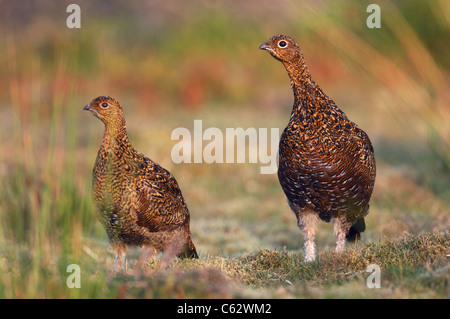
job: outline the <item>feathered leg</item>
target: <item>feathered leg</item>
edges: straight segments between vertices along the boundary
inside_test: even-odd
[[[119,246],[115,246],[113,249],[116,253],[116,255],[114,265],[114,275],[117,275],[118,271],[122,271],[126,252],[126,248],[124,246],[120,245]]]
[[[144,246],[142,249],[142,253],[135,265],[134,271],[134,275],[136,279],[136,280],[140,280],[143,273],[142,270],[145,264],[149,261],[155,258],[157,251],[153,246]]]
[[[335,217],[337,218],[332,218],[331,221],[333,223],[334,227],[334,231],[336,238],[336,251],[337,253],[341,253],[344,249],[346,236],[351,226],[351,222],[350,224],[345,218]]]
[[[318,219],[318,215],[314,212],[310,210],[303,210],[297,215],[298,221],[297,226],[304,232],[305,242],[305,253],[306,253],[304,261],[306,262],[315,261],[315,245],[314,238]]]
[[[157,253],[157,250],[152,246],[146,246],[142,248],[142,253],[135,266],[135,270],[140,270],[145,264],[146,263],[155,257]]]

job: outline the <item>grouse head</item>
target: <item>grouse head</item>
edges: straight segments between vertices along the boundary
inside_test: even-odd
[[[119,102],[113,98],[108,96],[99,96],[91,101],[90,103],[86,105],[83,109],[91,112],[95,116],[105,123],[106,126],[124,122],[124,116],[122,108]]]
[[[268,51],[274,58],[282,62],[287,63],[293,63],[297,62],[303,59],[301,51],[297,43],[291,37],[283,35],[277,35],[260,45],[259,49]]]

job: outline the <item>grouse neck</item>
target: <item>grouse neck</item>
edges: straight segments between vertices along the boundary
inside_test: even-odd
[[[108,147],[112,147],[116,145],[127,145],[131,144],[129,143],[124,119],[121,120],[114,123],[109,123],[105,124],[105,129],[103,141],[104,146]]]
[[[294,101],[291,116],[291,121],[307,123],[314,123],[319,120],[323,117],[317,117],[316,114],[324,111],[326,108],[331,107],[329,102],[332,102],[324,93],[321,89],[312,79],[308,71],[303,77],[291,77],[292,81],[291,83],[294,96]]]
[[[297,86],[297,87],[304,86],[308,86],[312,84],[311,77],[310,73],[303,58],[304,57],[300,55],[298,59],[292,62],[285,62],[283,63],[286,69],[291,80],[292,87]]]

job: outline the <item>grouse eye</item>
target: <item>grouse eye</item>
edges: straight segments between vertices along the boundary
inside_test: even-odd
[[[283,40],[282,40],[278,42],[278,46],[281,48],[285,48],[287,46],[287,42]]]
[[[104,102],[101,104],[101,107],[105,109],[109,107],[108,103]]]

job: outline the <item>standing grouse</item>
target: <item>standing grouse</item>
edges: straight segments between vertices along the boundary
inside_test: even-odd
[[[150,253],[169,250],[180,257],[199,258],[191,238],[190,229],[190,215],[177,182],[169,172],[139,152],[130,144],[127,135],[123,110],[118,101],[110,97],[100,96],[91,101],[84,109],[90,111],[106,125],[103,140],[94,165],[93,174],[93,186],[94,198],[99,218],[106,230],[112,250],[116,253],[114,272],[121,270],[127,247],[138,246],[150,249]]]
[[[299,46],[292,38],[282,35],[273,37],[261,45],[260,49],[268,51],[272,56],[283,64],[289,75],[294,95],[294,104],[289,123],[282,134],[279,146],[279,160],[278,177],[290,205],[298,220],[297,226],[305,233],[305,261],[315,260],[315,247],[314,240],[315,230],[318,219],[334,223],[334,231],[337,238],[336,252],[342,252],[346,240],[356,241],[365,229],[364,217],[368,214],[369,202],[374,186],[376,172],[374,150],[367,134],[348,118],[312,79]]]

